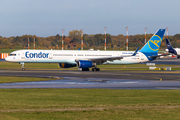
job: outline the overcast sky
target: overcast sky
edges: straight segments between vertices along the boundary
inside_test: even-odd
[[[147,32],[148,34],[156,32],[156,30],[160,28],[164,28],[168,27],[168,34],[173,35],[180,33],[180,0],[1,0],[0,9],[0,36],[6,37],[13,36],[19,36],[27,34],[35,35],[43,37],[52,36],[58,34],[62,35],[62,29],[66,30],[64,31],[65,35],[68,35],[69,31],[75,30],[79,30],[83,29],[84,34],[97,34],[101,33],[104,34],[104,28],[107,27],[107,33],[112,34],[110,35],[126,34],[126,27],[128,26],[130,35],[139,34],[144,34],[145,27],[147,27]]]

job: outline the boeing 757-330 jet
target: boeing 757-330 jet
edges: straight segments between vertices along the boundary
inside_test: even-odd
[[[98,66],[96,65],[103,64],[134,64],[146,62],[154,60],[158,57],[158,51],[162,41],[164,35],[165,29],[159,29],[151,38],[142,48],[142,49],[138,51],[138,48],[135,52],[133,51],[114,51],[84,50],[18,50],[11,53],[10,54],[5,60],[9,62],[16,62],[21,64],[22,70],[25,70],[24,65],[24,63],[58,63],[61,68],[68,68],[77,66],[77,67],[82,69],[82,71],[89,71],[89,67],[90,69],[92,66],[92,71],[100,71],[100,69],[96,67]]]

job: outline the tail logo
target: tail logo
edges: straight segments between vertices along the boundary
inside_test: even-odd
[[[162,41],[160,37],[158,35],[154,35],[151,39],[150,41],[149,39],[148,45],[151,50],[156,51],[158,50],[161,44],[161,40]]]

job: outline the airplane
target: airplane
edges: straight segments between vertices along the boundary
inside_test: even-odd
[[[178,60],[180,57],[180,48],[173,48],[169,40],[167,38],[166,40],[166,44],[167,48],[166,51],[173,54],[177,56]]]
[[[121,65],[130,64],[134,64],[146,62],[154,60],[158,57],[159,57],[158,52],[160,46],[165,32],[165,29],[160,29],[156,31],[156,32],[147,43],[143,46],[141,50],[138,51],[139,47],[135,52],[131,51],[110,51],[90,50],[18,50],[11,53],[10,54],[5,60],[9,62],[13,62],[20,63],[21,65],[22,70],[25,70],[24,63],[59,63],[60,68],[68,68],[77,66],[77,67],[83,71],[89,71],[89,67],[90,69],[92,66],[92,71],[100,71],[100,69],[96,67],[98,66],[96,65],[105,64],[123,64]]]

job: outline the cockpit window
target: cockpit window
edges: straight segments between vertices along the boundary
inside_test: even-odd
[[[16,54],[9,54],[9,56],[16,56]]]

